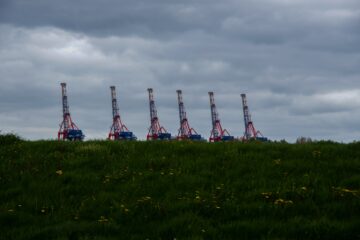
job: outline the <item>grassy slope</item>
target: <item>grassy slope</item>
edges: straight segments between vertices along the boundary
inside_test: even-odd
[[[79,143],[39,141],[9,143],[0,145],[0,236],[4,239],[117,239],[121,237],[125,239],[237,239],[242,238],[285,239],[360,239],[360,144],[344,144],[323,143],[298,145],[280,144],[252,144],[230,143],[223,144],[162,142],[91,142]],[[55,173],[62,168],[62,174]]]

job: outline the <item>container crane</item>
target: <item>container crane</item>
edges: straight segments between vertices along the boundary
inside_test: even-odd
[[[83,141],[81,140],[83,140],[85,136],[83,135],[82,130],[80,130],[72,120],[69,109],[67,93],[66,88],[66,83],[61,83],[62,93],[62,99],[63,115],[63,119],[60,125],[60,128],[58,132],[58,140]]]
[[[119,108],[117,102],[115,87],[116,86],[110,86],[111,94],[112,109],[113,121],[108,137],[109,140],[135,140],[137,139],[133,132],[129,131],[127,127],[122,123],[121,118],[119,112]]]
[[[147,136],[147,140],[171,140],[171,134],[167,132],[165,128],[164,127],[160,125],[155,104],[153,93],[153,89],[152,88],[148,88],[149,99],[150,117],[150,125],[149,130]]]
[[[211,115],[212,125],[212,129],[210,135],[209,141],[211,142],[228,141],[233,141],[234,139],[234,137],[230,135],[228,131],[227,130],[222,128],[221,124],[216,107],[214,98],[214,94],[213,92],[209,92],[210,102]]]
[[[177,90],[178,100],[179,112],[180,122],[180,126],[177,138],[179,140],[202,140],[202,139],[201,135],[196,132],[193,128],[191,128],[188,122],[184,105],[182,97],[182,92],[181,90]]]
[[[253,139],[261,141],[265,141],[269,140],[267,138],[263,136],[261,132],[256,130],[252,121],[251,116],[249,112],[249,107],[248,109],[246,94],[241,94],[243,108],[244,122],[245,126],[245,130],[243,138],[246,141]]]

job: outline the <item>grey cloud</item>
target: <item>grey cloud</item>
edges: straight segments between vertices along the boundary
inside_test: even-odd
[[[346,127],[342,126],[341,119],[350,115],[352,119],[360,119],[358,96],[360,72],[358,68],[360,57],[359,41],[360,7],[357,0],[338,1],[334,0],[304,1],[275,0],[258,2],[250,1],[151,1],[85,1],[23,1],[0,1],[0,79],[2,87],[0,91],[0,129],[7,131],[16,131],[28,138],[34,139],[55,137],[61,117],[60,92],[59,82],[68,82],[70,109],[75,121],[84,131],[88,138],[104,138],[111,123],[109,85],[117,86],[118,98],[123,120],[141,139],[145,136],[149,122],[146,87],[154,87],[160,120],[172,133],[177,133],[178,123],[175,89],[183,89],[184,99],[190,122],[199,132],[207,137],[211,128],[208,91],[214,91],[219,113],[224,126],[237,136],[242,135],[243,127],[240,93],[247,93],[255,124],[267,136],[277,139],[286,138],[293,140],[300,135],[349,141],[355,138],[358,128],[355,121],[348,122]],[[26,125],[19,124],[26,118]]]

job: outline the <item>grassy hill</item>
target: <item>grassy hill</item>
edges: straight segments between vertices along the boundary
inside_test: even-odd
[[[281,239],[360,239],[360,143],[340,144],[325,142],[308,144],[252,143],[221,143],[217,144],[182,142],[119,142],[97,141],[88,142],[20,141],[2,136],[0,142],[0,239]]]

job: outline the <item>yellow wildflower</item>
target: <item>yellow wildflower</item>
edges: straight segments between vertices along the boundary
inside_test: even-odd
[[[272,196],[272,192],[264,192],[260,194],[265,198],[268,199]]]
[[[273,161],[275,165],[280,165],[281,163],[281,159],[277,159]]]
[[[320,157],[321,153],[321,151],[315,150],[312,152],[313,156],[314,157]]]
[[[293,201],[291,200],[285,200],[280,198],[274,201],[275,206],[276,205],[280,205],[281,206],[293,204]]]
[[[103,223],[109,222],[108,221],[108,219],[103,216],[100,216],[100,220],[99,218],[98,222]]]

